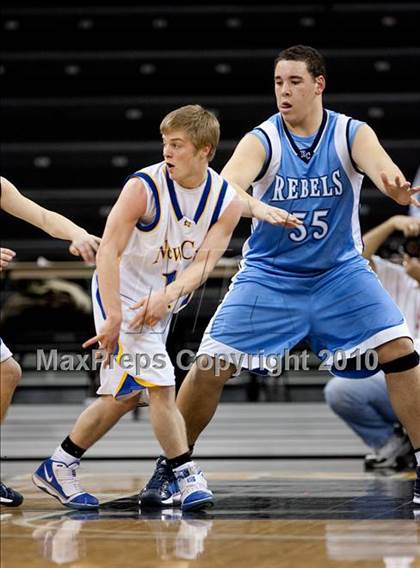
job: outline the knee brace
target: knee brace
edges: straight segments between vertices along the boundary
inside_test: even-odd
[[[407,355],[402,356],[395,359],[386,363],[381,364],[381,368],[385,374],[394,373],[398,373],[406,371],[413,369],[419,365],[420,357],[417,351],[413,351],[413,352]]]

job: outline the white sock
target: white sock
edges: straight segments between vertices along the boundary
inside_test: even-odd
[[[64,450],[62,449],[61,445],[59,445],[54,452],[51,457],[52,460],[64,463],[67,465],[71,465],[73,463],[77,461],[79,461],[79,459],[71,455]]]
[[[417,462],[417,464],[420,468],[420,450],[419,448],[416,452],[415,450],[415,455]]]

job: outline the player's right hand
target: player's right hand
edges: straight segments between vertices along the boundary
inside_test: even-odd
[[[252,213],[253,217],[277,226],[283,226],[291,229],[302,225],[302,221],[291,213],[283,209],[271,206],[261,202],[252,206]]]
[[[396,176],[394,180],[390,180],[384,172],[381,172],[381,179],[387,195],[401,205],[405,206],[410,204],[420,208],[420,202],[416,197],[416,195],[420,194],[420,186],[413,187],[410,182],[402,180],[399,176]]]
[[[121,321],[113,320],[108,317],[99,333],[82,344],[82,348],[88,348],[98,342],[100,349],[104,351],[106,354],[104,361],[104,366],[108,367],[115,352],[118,345],[118,337],[119,339]]]
[[[4,268],[12,261],[16,254],[16,252],[10,249],[4,248],[0,248],[0,271]]]
[[[90,264],[94,265],[96,253],[99,247],[101,240],[99,237],[86,233],[81,237],[72,241],[71,245],[69,247],[69,252],[75,256],[81,256],[84,261]]]

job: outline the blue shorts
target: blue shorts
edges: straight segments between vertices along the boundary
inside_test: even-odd
[[[266,366],[267,357],[282,356],[302,340],[306,340],[314,352],[321,355],[327,365],[332,363],[334,353],[340,352],[340,356],[351,358],[399,337],[411,337],[403,315],[364,258],[360,257],[315,276],[295,274],[270,274],[260,269],[246,266],[235,276],[229,290],[208,326],[198,352],[198,356],[205,354],[228,359],[238,366],[256,369]],[[376,368],[366,375],[376,372]]]

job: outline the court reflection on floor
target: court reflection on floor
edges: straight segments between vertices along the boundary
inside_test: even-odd
[[[181,568],[196,567],[287,568],[319,568],[345,566],[369,568],[414,568],[419,566],[420,550],[420,524],[407,520],[349,520],[345,521],[313,520],[220,520],[212,518],[211,514],[185,515],[175,508],[152,513],[99,512],[95,513],[71,512],[63,514],[7,513],[2,516],[2,553],[5,568],[18,568],[26,563],[34,568],[63,564],[72,568],[155,566]]]

